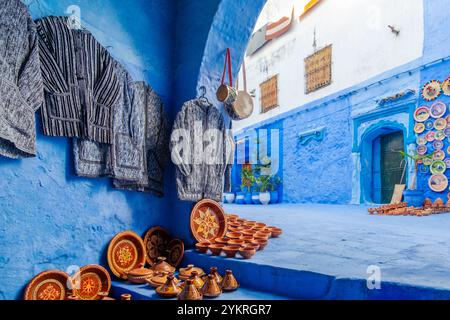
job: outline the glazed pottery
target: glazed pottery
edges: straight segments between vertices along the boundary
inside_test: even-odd
[[[278,228],[275,228],[271,230],[271,236],[274,238],[278,237],[283,233],[282,229]]]
[[[264,249],[268,244],[268,240],[257,239],[252,242],[254,244],[258,244],[259,246],[259,251],[264,250]]]
[[[264,231],[260,231],[256,233],[254,237],[256,239],[260,239],[262,238],[268,240],[270,238],[271,234],[271,232]]]
[[[201,289],[201,293],[202,293],[204,297],[209,297],[211,298],[218,297],[222,292],[221,288],[219,287],[219,283],[214,275],[210,274],[207,278],[202,288]]]
[[[203,243],[198,243],[195,245],[197,249],[198,252],[203,253],[207,253],[210,243],[208,242],[201,242]]]
[[[56,270],[49,270],[40,273],[33,278],[27,286],[25,290],[24,297],[25,300],[64,300],[70,295],[67,286],[67,282],[69,278],[68,274],[62,271]]]
[[[221,287],[223,291],[227,291],[228,292],[236,290],[239,288],[239,285],[231,270],[226,270],[226,273],[222,280]]]
[[[257,230],[250,229],[252,230],[243,230],[241,233],[245,236],[249,236],[253,237],[257,232]]]
[[[199,242],[211,241],[216,238],[222,238],[225,234],[227,230],[227,223],[224,210],[216,201],[206,199],[197,203],[191,211],[190,222],[190,227],[193,237]]]
[[[271,196],[269,192],[261,192],[259,195],[259,201],[260,201],[262,205],[267,205],[269,204],[271,200]]]
[[[242,233],[238,232],[228,232],[226,235],[227,238],[234,239],[239,239],[242,235]]]
[[[257,223],[256,221],[246,221],[245,223],[244,221],[244,226],[254,227]]]
[[[229,232],[241,232],[241,227],[231,227],[229,226],[227,230]]]
[[[267,225],[264,223],[259,222],[255,224],[255,227],[258,228],[265,228]]]
[[[251,247],[247,248],[242,248],[239,250],[239,254],[245,259],[249,259],[253,257],[256,253],[256,249],[254,247]]]
[[[145,234],[144,239],[144,243],[146,251],[146,262],[152,266],[157,262],[158,257],[165,256],[167,252],[169,242],[170,242],[171,238],[168,233],[163,227],[156,226],[149,229]]]
[[[182,289],[178,286],[174,276],[172,275],[174,274],[170,274],[169,276],[168,274],[167,280],[165,284],[157,288],[156,291],[157,294],[163,297],[170,298],[176,297],[181,291]]]
[[[259,251],[260,247],[261,246],[257,243],[249,243],[245,245],[244,248],[244,249],[248,249],[252,248],[256,250],[254,251]]]
[[[178,239],[172,239],[167,246],[166,254],[167,258],[167,262],[172,266],[176,268],[181,262],[183,258],[184,254],[184,243],[182,240]]]
[[[132,295],[130,294],[122,294],[121,296],[121,300],[126,301],[130,301],[132,299]]]
[[[158,274],[154,274],[151,278],[147,279],[147,283],[154,288],[160,287],[166,283],[169,276],[174,274],[172,273],[156,273]],[[174,280],[178,285],[179,280],[175,277],[174,276]]]
[[[222,250],[225,246],[224,244],[211,244],[209,247],[210,252],[211,250],[212,255],[219,256],[221,254]]]
[[[241,223],[237,222],[231,222],[229,223],[228,224],[228,228],[232,227],[235,228],[239,228],[241,225]]]
[[[199,291],[194,284],[192,279],[188,279],[185,284],[183,288],[183,289],[178,296],[177,295],[178,300],[202,300],[202,295]]]
[[[216,244],[222,244],[226,245],[227,244],[229,240],[226,238],[216,238],[215,241]]]
[[[111,279],[109,274],[106,269],[99,265],[88,265],[83,267],[76,273],[72,276],[70,280],[73,292],[80,300],[99,300],[108,295],[111,287]]]
[[[231,246],[241,246],[245,243],[244,240],[238,239],[231,239],[230,241],[229,239],[228,245]]]
[[[248,221],[247,219],[243,218],[238,218],[236,221],[241,224],[243,224]]]
[[[190,264],[185,268],[181,268],[179,273],[179,277],[181,280],[185,280],[189,279],[194,271],[197,272],[198,275],[201,276],[205,275],[205,273],[202,268],[196,267],[192,264]]]
[[[241,239],[242,240],[246,243],[250,243],[254,240],[253,236],[242,236]]]
[[[193,285],[194,284],[196,288],[200,290],[203,287],[204,283],[203,279],[200,276],[197,271],[193,271],[190,278],[189,279],[193,281]]]
[[[153,271],[149,269],[145,268],[136,268],[138,269],[134,269],[127,273],[128,280],[132,283],[138,284],[142,284],[146,283],[148,278],[149,279],[152,275],[153,277]]]
[[[210,270],[210,275],[213,275],[214,278],[217,282],[219,285],[222,281],[222,277],[218,272],[218,271],[217,267],[211,267]]]
[[[175,272],[176,269],[168,263],[166,262],[166,258],[164,257],[158,257],[157,260],[157,262],[153,265],[152,270],[153,272],[158,273],[164,272],[167,273],[171,273]]]
[[[223,251],[228,258],[234,258],[239,250],[240,248],[240,246],[232,246],[228,245],[230,246],[225,246],[223,249]]]

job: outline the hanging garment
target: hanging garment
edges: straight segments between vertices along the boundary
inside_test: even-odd
[[[35,113],[43,103],[43,87],[40,68],[39,55],[35,23],[31,18],[26,6],[20,0],[0,0],[0,155],[15,159],[36,156],[36,146]]]
[[[169,143],[167,119],[163,107],[163,103],[155,92],[149,86],[145,86],[145,94],[144,98],[146,111],[145,120],[146,125],[145,130],[144,161],[144,173],[139,181],[135,182],[128,180],[115,179],[113,183],[116,188],[134,191],[149,192],[157,196],[163,196],[163,188],[164,170],[169,157]]]
[[[221,201],[224,187],[224,174],[229,158],[227,147],[227,133],[225,129],[224,119],[220,112],[214,107],[200,100],[192,100],[185,103],[176,118],[172,132],[170,145],[172,160],[176,166],[176,178],[178,195],[179,199],[189,201],[198,201],[206,198],[218,201]]]
[[[112,108],[119,96],[119,84],[113,68],[113,61],[106,49],[100,45],[89,31],[83,29],[79,30],[69,27],[68,17],[56,17],[52,16],[36,20],[39,39],[40,57],[45,93],[45,103],[41,113],[43,125],[44,134],[54,136],[78,137],[104,143],[112,143]]]

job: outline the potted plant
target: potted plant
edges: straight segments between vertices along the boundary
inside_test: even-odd
[[[252,204],[252,196],[251,189],[255,182],[255,177],[252,169],[250,168],[244,168],[242,171],[242,184],[241,189],[243,193],[244,191],[244,200],[245,204]]]
[[[410,184],[407,189],[403,192],[404,200],[410,206],[419,207],[423,206],[424,196],[423,190],[417,189],[417,178],[418,166],[420,162],[427,158],[432,158],[433,155],[418,155],[417,153],[411,154],[401,151],[400,152],[403,156],[412,160],[414,164],[413,173],[412,179]]]
[[[272,186],[270,180],[270,176],[260,176],[257,180],[260,193],[259,194],[259,200],[263,205],[267,205],[269,204],[271,199],[269,190],[270,190]]]
[[[278,203],[279,199],[279,185],[280,187],[282,183],[282,179],[278,176],[273,176],[272,175],[270,183],[271,182],[270,198],[271,198],[270,202],[271,204]]]

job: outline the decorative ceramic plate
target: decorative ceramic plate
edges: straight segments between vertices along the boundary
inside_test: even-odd
[[[432,159],[435,161],[441,161],[445,159],[445,154],[443,150],[438,150],[434,152],[433,155]]]
[[[167,253],[167,246],[171,239],[167,231],[161,227],[157,226],[149,229],[146,233],[144,238],[144,242],[146,250],[146,260],[152,267],[156,261],[158,257],[166,257]]]
[[[443,118],[438,118],[440,119],[436,119],[434,123],[434,128],[439,131],[444,130],[447,126],[447,120]]]
[[[426,130],[432,130],[434,127],[434,121],[432,120],[428,120],[425,122],[425,126]]]
[[[170,241],[167,247],[167,262],[171,265],[177,268],[183,258],[184,254],[184,244],[182,240],[176,239],[172,239],[174,240]]]
[[[422,123],[417,123],[414,127],[414,131],[416,134],[420,134],[424,132],[425,130],[425,125]]]
[[[111,279],[109,274],[106,269],[99,265],[88,265],[81,268],[75,275],[71,277],[71,279],[73,294],[82,300],[100,300],[109,295],[109,293],[111,286]]]
[[[423,174],[428,174],[429,172],[429,166],[422,164],[424,165],[420,165],[419,168],[419,172]]]
[[[24,297],[25,300],[65,300],[68,293],[67,284],[70,276],[66,273],[58,270],[49,270],[38,274],[33,278],[27,286],[25,290]]]
[[[435,135],[435,139],[441,141],[443,141],[446,137],[444,132],[442,131],[436,131]]]
[[[440,96],[441,92],[441,82],[437,80],[433,80],[425,84],[422,90],[422,95],[423,99],[427,101],[431,101],[434,100]]]
[[[446,158],[444,161],[446,165],[447,168],[450,168],[450,158]]]
[[[446,104],[441,101],[438,101],[431,106],[430,111],[430,115],[431,117],[436,119],[441,118],[443,117],[447,110],[447,108]]]
[[[195,239],[199,242],[211,241],[217,238],[221,238],[225,235],[227,228],[227,224],[224,211],[218,203],[212,200],[206,199],[197,203],[192,210],[190,220],[190,225],[191,231]]]
[[[425,136],[421,136],[417,138],[416,141],[417,145],[425,145],[427,144],[427,140],[426,140]]]
[[[427,149],[428,150],[426,145],[419,145],[417,148],[417,153],[420,155],[425,155],[427,153]]]
[[[444,133],[446,137],[450,137],[450,127],[448,127],[444,129]]]
[[[448,179],[445,175],[441,174],[437,174],[439,175],[432,175],[429,180],[429,186],[432,191],[437,192],[442,192],[446,190],[448,186]]]
[[[442,91],[444,95],[449,96],[450,96],[450,77],[448,77],[442,84]]]
[[[442,150],[444,146],[444,145],[443,141],[437,140],[433,142],[433,148],[436,150]]]
[[[127,272],[145,266],[145,248],[143,240],[135,233],[131,231],[126,231],[118,234],[112,239],[109,245],[107,258],[109,266],[113,274],[122,279],[127,279]]]
[[[418,108],[417,108],[414,114],[414,117],[415,121],[420,123],[424,122],[429,119],[430,115],[430,109],[426,106],[422,106]]]
[[[430,172],[434,175],[438,174],[442,174],[446,172],[447,167],[444,161],[434,161],[430,167]]]
[[[426,166],[430,166],[432,164],[433,160],[432,161],[431,157],[425,157],[422,159],[422,163]]]
[[[435,141],[435,132],[431,131],[432,132],[428,132],[425,137],[428,142],[432,142]]]

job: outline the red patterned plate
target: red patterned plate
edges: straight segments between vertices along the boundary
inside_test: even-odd
[[[424,100],[428,101],[432,101],[439,97],[441,93],[442,88],[441,87],[441,82],[437,80],[433,80],[425,84],[422,90],[422,96]]]
[[[111,280],[109,274],[107,270],[101,266],[97,265],[88,265],[83,267],[76,273],[71,277],[71,281],[73,290],[73,294],[81,300],[100,300],[108,296],[111,286]]]
[[[113,274],[122,279],[127,279],[127,272],[137,268],[141,268],[145,265],[146,257],[145,248],[143,240],[135,233],[131,231],[126,231],[118,234],[112,239],[109,245],[107,257],[109,266]]]
[[[174,240],[170,241],[167,247],[167,262],[171,265],[177,268],[183,258],[184,254],[184,244],[182,240],[176,239],[172,239]]]
[[[24,295],[24,300],[65,300],[68,294],[67,284],[69,277],[67,273],[57,270],[49,270],[41,273],[35,276],[26,287]]]
[[[191,231],[195,239],[199,242],[211,241],[217,238],[221,238],[225,235],[227,228],[227,224],[225,214],[223,208],[215,201],[206,199],[197,203],[192,210],[190,220],[190,225]]]
[[[158,257],[164,256],[165,257],[167,253],[167,246],[171,238],[168,233],[164,228],[156,226],[158,227],[153,227],[146,232],[144,239],[144,243],[146,250],[146,260],[152,267],[156,261]]]

